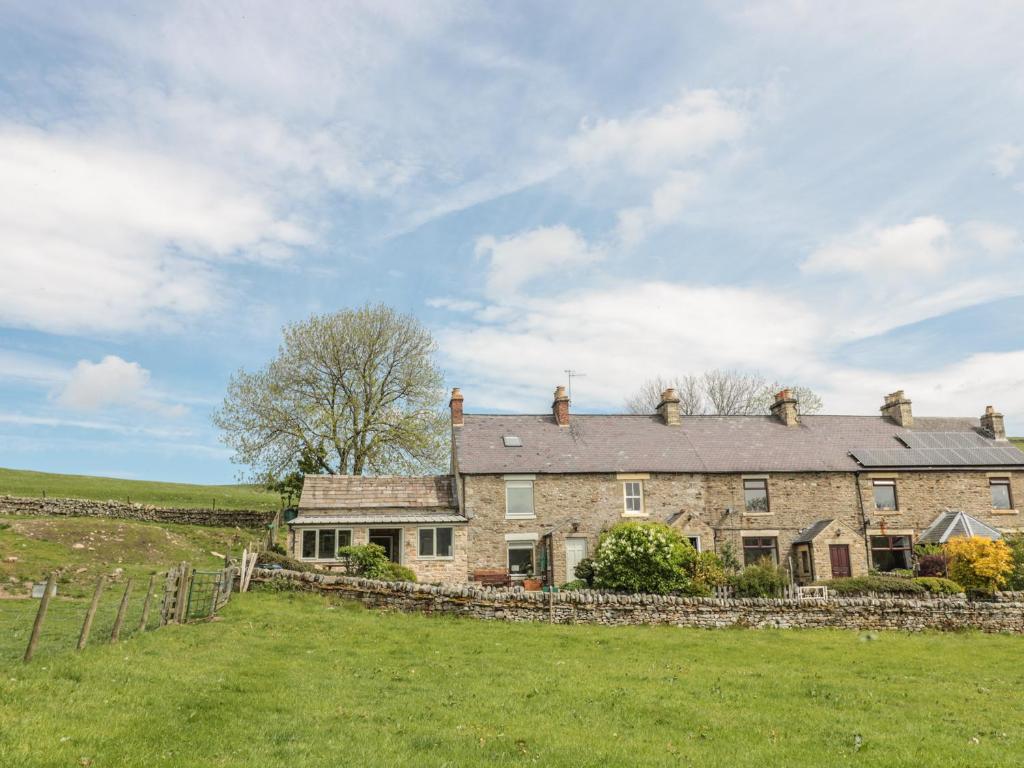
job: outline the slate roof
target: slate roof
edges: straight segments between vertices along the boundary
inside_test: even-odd
[[[864,468],[849,454],[853,449],[898,449],[913,451],[896,437],[928,432],[976,434],[989,444],[1016,451],[1020,467],[1024,469],[1024,454],[984,435],[976,418],[915,417],[913,429],[906,429],[881,416],[804,415],[798,427],[787,427],[771,416],[684,416],[680,426],[667,426],[658,415],[572,415],[569,427],[559,427],[550,415],[491,415],[465,414],[463,427],[454,429],[459,471],[468,474],[620,472],[679,472],[856,471]],[[505,447],[502,438],[508,434],[521,438],[522,447]]]
[[[827,529],[834,521],[834,519],[818,520],[810,526],[799,533],[792,543],[795,544],[812,542],[815,538]]]
[[[450,476],[403,477],[392,476],[306,475],[299,504],[300,515],[305,512],[315,512],[376,509],[385,510],[416,510],[451,511],[457,506]]]
[[[1002,535],[999,531],[985,524],[961,511],[947,511],[941,514],[922,534],[919,540],[920,543],[946,543],[950,538],[979,536],[993,540],[1001,539]]]
[[[468,522],[467,518],[454,513],[436,513],[428,512],[392,513],[385,510],[368,514],[346,514],[342,515],[324,514],[301,515],[290,521],[288,525],[330,525],[369,524],[375,525],[387,523],[394,524],[455,523],[464,523]]]

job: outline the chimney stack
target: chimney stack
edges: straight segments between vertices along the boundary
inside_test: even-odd
[[[988,405],[980,421],[982,428],[998,441],[1003,441],[1007,440],[1004,423],[1004,419],[1003,414],[997,413],[992,406]]]
[[[661,394],[661,401],[657,407],[657,412],[662,418],[665,424],[671,426],[678,426],[681,424],[680,407],[680,399],[674,388],[668,388]]]
[[[911,401],[907,399],[903,390],[899,390],[886,396],[884,404],[880,409],[883,415],[902,427],[913,428],[913,418],[911,405]]]
[[[794,427],[799,426],[800,420],[798,406],[798,401],[793,395],[791,389],[784,389],[775,394],[775,400],[770,409],[772,415],[787,427]]]
[[[564,386],[559,386],[555,389],[552,407],[553,416],[556,422],[560,427],[565,427],[569,425],[570,416],[569,411],[570,401]]]
[[[456,387],[457,388],[453,388],[449,405],[451,414],[451,427],[460,427],[464,425],[463,410],[463,405],[464,399],[460,389]]]

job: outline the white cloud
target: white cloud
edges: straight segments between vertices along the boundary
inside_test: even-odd
[[[697,173],[675,172],[669,179],[654,190],[648,205],[621,209],[617,216],[616,238],[623,246],[630,247],[645,239],[651,232],[675,221],[688,203],[696,197],[699,192],[701,179]]]
[[[918,217],[907,224],[861,230],[853,235],[841,238],[815,251],[801,266],[802,271],[813,273],[842,272],[869,273],[881,280],[905,280],[910,272],[919,270],[929,274],[942,272],[954,256],[950,242],[951,230],[944,220],[934,216]]]
[[[748,118],[744,111],[730,103],[722,93],[712,90],[694,90],[683,93],[680,99],[654,113],[640,113],[624,119],[585,120],[576,135],[570,139],[568,150],[571,161],[578,166],[588,168],[616,163],[632,173],[643,175],[664,173],[705,154],[715,147],[737,139],[747,130]]]
[[[52,385],[64,381],[68,378],[68,371],[54,361],[34,355],[11,350],[0,349],[0,380],[20,381],[41,385]]]
[[[109,355],[96,364],[86,360],[79,361],[56,397],[58,404],[73,410],[94,411],[113,406],[135,408],[156,412],[166,416],[181,416],[188,411],[184,406],[166,404],[150,388],[150,372],[135,362],[128,362],[117,356]]]
[[[1022,246],[1021,234],[1013,228],[985,221],[971,221],[964,226],[965,233],[986,251],[994,256],[1004,256]]]
[[[0,324],[65,333],[142,330],[168,324],[169,319],[195,316],[215,309],[222,296],[217,263],[242,260],[277,260],[293,245],[309,243],[309,236],[301,226],[276,216],[265,201],[218,173],[169,158],[76,138],[50,136],[10,126],[0,129],[0,273]]]
[[[1008,178],[1013,175],[1022,158],[1024,158],[1024,146],[1010,143],[1002,143],[993,147],[991,151],[990,163],[1000,177],[1004,178]]]
[[[476,258],[488,258],[487,295],[497,299],[505,299],[517,293],[521,286],[547,273],[581,267],[602,260],[605,254],[601,248],[592,246],[576,231],[563,225],[535,229],[506,238],[499,239],[492,236],[484,236],[478,239],[475,246]]]

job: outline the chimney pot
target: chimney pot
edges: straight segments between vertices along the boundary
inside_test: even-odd
[[[657,408],[657,412],[662,418],[665,424],[671,426],[678,426],[681,424],[680,407],[680,399],[674,388],[668,388],[661,394],[661,401]]]
[[[1003,441],[1007,440],[1005,429],[1003,414],[996,412],[993,406],[989,405],[980,420],[982,428],[998,441]]]
[[[568,426],[570,418],[570,401],[564,386],[557,386],[554,392],[554,397],[552,405],[552,413],[557,424],[562,427]]]
[[[798,404],[797,399],[793,397],[791,389],[787,388],[776,393],[775,400],[770,409],[773,416],[782,423],[788,427],[794,427],[799,426],[800,420]]]
[[[464,399],[460,389],[457,387],[452,389],[451,398],[449,404],[451,415],[451,427],[460,427],[464,425],[463,408]]]
[[[912,400],[907,399],[903,390],[898,390],[885,396],[884,404],[880,409],[883,415],[902,427],[909,428],[913,428]]]

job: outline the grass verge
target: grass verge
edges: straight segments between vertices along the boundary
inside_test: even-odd
[[[314,595],[253,593],[233,597],[222,622],[159,629],[122,644],[51,656],[42,663],[7,668],[0,682],[0,765],[185,766],[548,766],[942,766],[1019,765],[1024,757],[1024,674],[1017,663],[1024,639],[976,634],[863,634],[841,631],[686,630],[667,627],[614,628],[478,622],[448,618],[383,614]]]

